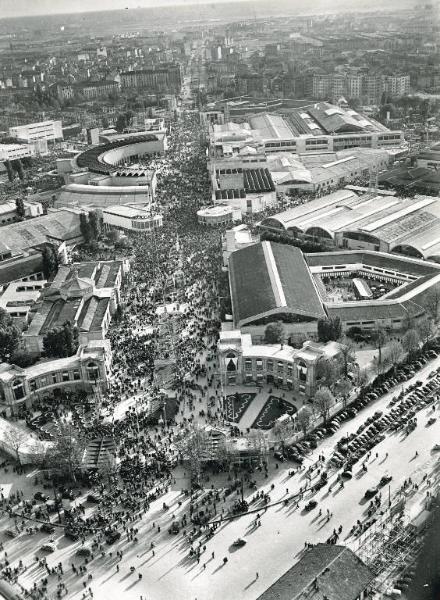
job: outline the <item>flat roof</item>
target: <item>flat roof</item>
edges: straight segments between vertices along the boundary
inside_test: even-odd
[[[135,218],[140,216],[145,217],[153,217],[149,208],[145,208],[141,206],[137,207],[126,205],[113,205],[103,209],[101,212],[129,218]]]
[[[262,139],[276,139],[293,140],[295,136],[288,123],[281,115],[266,113],[249,118],[249,122],[253,130],[257,130]]]

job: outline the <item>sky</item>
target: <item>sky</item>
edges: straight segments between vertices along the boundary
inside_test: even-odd
[[[154,7],[167,5],[186,4],[190,5],[199,4],[219,4],[227,2],[240,3],[246,2],[248,0],[0,0],[0,18],[40,15],[45,15],[92,11],[145,7]],[[310,6],[316,8],[317,4],[325,10],[333,4],[338,4],[338,0],[315,0]],[[356,8],[366,8],[369,4],[369,0],[351,0],[347,5]],[[284,0],[283,4],[289,4],[294,8],[296,3],[302,7],[308,6],[308,2],[304,0]],[[266,0],[271,4],[278,0]],[[377,0],[372,3],[378,5]]]
[[[65,13],[106,10],[143,7],[152,7],[164,5],[210,3],[208,4],[226,2],[231,0],[92,0],[0,0],[0,18]],[[233,0],[235,2],[242,2],[247,0]]]

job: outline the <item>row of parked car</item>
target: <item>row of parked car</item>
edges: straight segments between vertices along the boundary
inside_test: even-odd
[[[350,471],[354,464],[370,451],[374,446],[384,439],[386,430],[395,431],[405,427],[408,433],[415,428],[417,424],[416,413],[435,400],[437,391],[440,386],[440,367],[425,385],[422,381],[416,381],[391,399],[389,406],[393,406],[390,412],[384,415],[382,411],[377,411],[360,425],[356,432],[342,438],[337,443],[335,452],[330,460],[331,464],[337,468],[344,467],[345,471]]]

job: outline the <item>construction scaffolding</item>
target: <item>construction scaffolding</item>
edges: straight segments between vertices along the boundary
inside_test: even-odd
[[[358,546],[353,548],[357,554],[370,568],[376,576],[375,585],[376,590],[382,593],[388,592],[391,586],[389,582],[402,575],[414,564],[420,551],[423,537],[408,521],[405,514],[405,499],[400,495],[396,494],[393,501],[389,500],[386,509],[377,514],[368,530],[358,538]]]

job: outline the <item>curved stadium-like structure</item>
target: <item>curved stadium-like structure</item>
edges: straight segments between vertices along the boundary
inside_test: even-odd
[[[143,134],[141,135],[117,140],[101,145],[93,147],[85,151],[76,157],[76,163],[79,168],[83,169],[87,169],[91,172],[103,175],[109,175],[115,172],[120,164],[147,154],[155,154],[164,152],[164,146],[163,135],[157,134]]]

